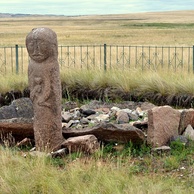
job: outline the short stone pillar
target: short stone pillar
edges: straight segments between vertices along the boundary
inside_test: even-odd
[[[55,32],[48,28],[35,28],[27,35],[26,40],[26,45],[30,58],[28,69],[28,77],[30,93],[30,97],[33,103],[34,113],[34,119],[33,123],[34,133],[35,139],[36,149],[40,151],[51,151],[60,144],[63,140],[62,132],[61,113],[61,86],[59,69],[58,58],[58,49],[57,36]]]

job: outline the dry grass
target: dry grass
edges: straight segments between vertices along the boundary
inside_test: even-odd
[[[28,156],[24,158],[22,152],[13,151],[0,147],[0,193],[6,194],[37,193],[100,193],[151,193],[193,193],[193,167],[194,161],[192,152],[185,158],[183,157],[184,151],[179,151],[177,155],[173,156],[157,158],[150,156],[137,158],[135,159],[130,155],[123,160],[122,155],[112,159],[105,156],[104,158],[97,157],[72,160],[66,158],[62,161],[55,161],[44,158],[35,158]],[[59,45],[108,44],[135,45],[185,45],[189,46],[193,45],[194,35],[193,30],[194,16],[193,18],[194,11],[188,11],[184,12],[147,13],[135,14],[118,15],[100,16],[89,16],[66,18],[68,17],[36,18],[0,18],[0,46],[12,46],[16,44],[25,45],[25,38],[27,34],[32,28],[43,26],[49,27],[56,31],[58,35]],[[65,82],[69,88],[77,87],[81,87],[89,89],[111,87],[116,88],[121,93],[129,92],[134,90],[140,93],[151,92],[157,92],[163,94],[170,94],[185,93],[194,94],[194,78],[187,74],[175,74],[163,72],[158,73],[154,72],[128,71],[109,71],[105,74],[98,71],[78,71],[72,69],[61,73],[62,82]],[[0,92],[3,93],[10,90],[24,89],[27,85],[27,75],[13,75],[0,76]],[[180,170],[181,167],[186,167],[185,171]]]
[[[173,193],[179,194],[193,193],[193,160],[192,156],[188,154],[188,159],[181,162],[179,155],[175,156],[156,157],[150,156],[144,156],[139,159],[129,155],[127,157],[120,155],[116,157],[113,155],[105,155],[101,157],[97,156],[91,157],[78,157],[71,155],[61,159],[50,159],[43,156],[37,157],[33,157],[26,153],[18,152],[18,151],[0,147],[0,158],[1,162],[0,171],[0,193],[7,194],[47,193],[52,194],[66,194],[83,193],[92,194],[96,193],[109,194],[113,193],[117,194],[134,193],[142,194]],[[185,170],[180,170],[180,169],[184,163]],[[24,158],[24,154],[28,156]]]
[[[0,46],[12,46],[16,44],[25,45],[25,37],[33,28],[42,26],[51,28],[57,33],[59,45],[65,45],[102,44],[106,43],[109,44],[132,45],[182,45],[193,45],[194,36],[193,31],[194,26],[189,24],[194,23],[193,15],[194,11],[178,11],[176,12],[164,12],[132,14],[99,16],[61,17],[46,17],[14,18],[0,18],[0,26],[1,30],[0,35]],[[157,24],[163,23],[172,24],[167,26],[147,25],[152,23]]]
[[[132,14],[114,15],[106,15],[71,17],[46,17],[0,18],[0,26],[1,30],[0,35],[0,73],[5,74],[4,60],[6,63],[7,72],[15,72],[15,49],[11,50],[10,48],[5,51],[2,47],[13,46],[17,44],[20,46],[25,46],[25,40],[26,36],[33,28],[42,26],[51,28],[57,32],[59,45],[77,45],[75,46],[84,45],[102,45],[105,43],[111,45],[124,45],[129,46],[133,45],[166,46],[193,46],[194,35],[193,31],[194,27],[194,21],[193,17],[194,11],[179,11],[175,12],[164,12]],[[20,68],[19,72],[27,73],[28,56],[25,47],[22,52],[23,54],[23,61],[19,61]],[[96,47],[96,65],[103,65],[103,51],[101,54],[102,59],[99,59],[99,48]],[[62,52],[59,48],[59,58],[67,58],[68,49],[64,47]],[[76,46],[76,64],[80,65],[80,48]],[[132,50],[130,55],[131,66],[134,66],[135,54],[135,49]],[[191,55],[189,51],[184,51],[184,58],[183,63],[187,63],[187,59],[191,61],[189,54]],[[111,53],[112,59],[115,59],[117,49],[112,47]],[[107,47],[108,54],[107,55],[107,66],[110,66],[109,51],[109,47]],[[73,48],[70,49],[70,57],[73,58],[74,54]],[[90,58],[94,58],[92,49],[90,51]],[[164,49],[164,56],[168,54],[168,50]],[[150,51],[151,55],[155,52],[153,47]],[[165,65],[169,64],[166,58],[164,60]],[[88,65],[92,67],[92,60],[90,60]],[[112,65],[115,69],[116,64],[113,60]],[[86,47],[82,54],[85,58]],[[140,47],[138,53],[138,57],[142,51]],[[123,52],[120,46],[119,54]],[[161,48],[157,50],[161,55]],[[127,47],[125,53],[129,52]],[[144,52],[149,49],[144,48]],[[21,55],[21,51],[19,49],[19,55]],[[72,67],[72,62],[70,59],[70,64]],[[174,52],[173,49],[171,55]],[[64,69],[67,68],[65,65]],[[86,61],[84,61],[85,66]]]
[[[0,92],[1,94],[5,94],[6,92],[13,91],[18,91],[16,90],[23,91],[26,87],[27,89],[28,84],[28,80],[27,75],[22,75],[22,76],[20,75],[12,74],[8,74],[4,76],[0,76]]]

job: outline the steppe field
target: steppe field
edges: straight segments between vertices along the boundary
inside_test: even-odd
[[[112,45],[149,45],[164,46],[168,45],[175,46],[192,46],[194,43],[194,35],[193,31],[194,27],[194,11],[176,11],[172,12],[162,12],[116,15],[101,15],[87,16],[67,17],[59,16],[61,17],[54,16],[50,17],[42,16],[20,17],[0,18],[0,46],[13,46],[16,44],[21,45],[25,45],[25,37],[33,28],[40,27],[48,27],[52,29],[57,33],[59,45],[97,45],[106,43]]]
[[[188,72],[193,74],[193,53],[192,49],[194,44],[194,11],[175,11],[171,12],[161,12],[128,14],[118,15],[100,15],[68,17],[64,16],[33,16],[23,17],[16,15],[9,17],[0,17],[0,71],[1,77],[0,92],[5,93],[11,90],[24,90],[28,85],[27,79],[28,57],[25,47],[25,40],[26,36],[33,28],[40,27],[48,27],[52,29],[57,33],[59,49],[59,59],[61,70],[61,77],[63,85],[68,89],[67,93],[78,93],[81,87],[81,92],[97,90],[102,91],[106,88],[117,88],[119,94],[126,94],[136,92],[141,95],[147,93],[152,93],[170,96],[185,95],[193,96],[194,92],[194,80],[193,76],[188,76]],[[23,47],[23,50],[19,50],[19,67],[19,73],[23,76],[11,75],[8,74],[16,72],[15,52],[14,48],[16,44]],[[109,46],[107,57],[107,72],[105,76],[104,71],[104,65],[103,46],[106,42],[107,45],[113,45],[113,47]],[[87,55],[88,44],[91,49],[95,45],[96,50],[93,50]],[[77,48],[76,53],[76,60],[72,59],[75,57],[73,45]],[[134,46],[133,52],[129,53],[129,46]],[[13,50],[10,49],[4,50],[4,47],[13,47]],[[80,45],[85,46],[81,53],[80,49]],[[137,51],[135,50],[135,46],[140,46]],[[172,51],[168,51],[168,47],[172,47]],[[171,58],[164,58],[163,55],[169,56]],[[80,63],[84,68],[81,72]],[[142,46],[149,46],[146,50]],[[120,46],[118,51],[115,45]],[[181,49],[186,46],[185,52]],[[68,50],[68,45],[73,50]],[[102,45],[102,52],[100,47],[97,45]],[[125,52],[123,46],[127,46]],[[62,45],[64,47],[62,53]],[[5,53],[7,57],[4,59]],[[190,102],[186,106],[190,106]]]
[[[194,193],[194,142],[189,140],[188,145],[184,145],[178,140],[170,143],[171,151],[167,153],[161,152],[157,154],[153,153],[148,145],[135,146],[130,143],[125,145],[121,144],[102,144],[101,149],[92,155],[84,155],[80,153],[73,153],[61,158],[51,158],[40,153],[40,156],[35,157],[29,154],[30,147],[8,147],[15,142],[11,136],[1,138],[0,155],[0,194],[117,194],[189,194]],[[3,51],[0,55],[0,103],[8,104],[20,94],[24,96],[28,86],[27,68],[29,59],[27,55],[25,61],[19,61],[19,72],[15,71],[15,59],[11,59],[15,52],[15,45],[25,46],[25,36],[35,27],[48,27],[54,30],[58,36],[58,44],[66,46],[93,45],[127,45],[154,46],[191,47],[191,53],[194,42],[194,11],[175,11],[173,12],[141,13],[137,14],[80,16],[74,17],[52,16],[0,17],[0,47]],[[175,108],[194,108],[194,79],[191,65],[190,72],[177,62],[180,68],[180,72],[175,69],[150,69],[146,70],[129,68],[109,69],[86,69],[82,71],[78,68],[65,68],[61,70],[61,75],[63,102],[73,101],[80,105],[86,103],[92,99],[103,100],[108,103],[134,100],[138,101],[142,100],[162,105],[171,105]],[[8,53],[4,48],[13,46],[13,50]],[[149,62],[155,65],[157,54],[153,60]],[[9,55],[5,61],[4,53]],[[9,62],[11,66],[6,66]]]

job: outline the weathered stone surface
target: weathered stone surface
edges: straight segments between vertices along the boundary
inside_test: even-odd
[[[87,154],[91,154],[98,150],[100,147],[100,145],[97,138],[93,135],[83,135],[85,136],[80,136],[68,138],[62,145],[62,147],[67,147],[70,153],[77,152],[82,152]]]
[[[186,109],[181,112],[181,116],[179,128],[179,135],[183,135],[182,134],[186,128],[189,124],[193,127],[194,127],[194,109]]]
[[[188,125],[187,128],[186,128],[184,133],[183,134],[184,136],[190,140],[194,141],[194,130],[192,126],[190,125]]]
[[[62,121],[65,122],[69,122],[73,117],[71,113],[67,112],[62,112]]]
[[[136,114],[134,113],[130,113],[128,114],[130,121],[137,121],[139,118],[140,117]]]
[[[159,155],[164,154],[170,154],[171,148],[168,146],[160,146],[162,147],[152,148],[151,151],[154,155],[155,153]]]
[[[147,102],[143,102],[140,106],[142,111],[146,111],[150,110],[155,107],[157,107],[157,106],[151,103]]]
[[[4,106],[0,108],[0,119],[7,119],[16,118],[17,116],[16,108],[12,106]]]
[[[102,112],[106,114],[108,114],[110,112],[110,108],[102,107],[101,108],[95,109],[95,111],[101,113],[99,112],[103,113]]]
[[[29,33],[26,38],[26,45],[30,58],[28,70],[29,85],[30,93],[30,97],[33,103],[34,113],[34,128],[35,142],[37,150],[50,151],[63,141],[62,133],[61,116],[61,86],[59,70],[58,57],[58,50],[57,37],[55,32],[48,28],[36,28]]]
[[[0,120],[0,133],[5,134],[7,134],[11,133],[12,135],[16,140],[16,141],[20,141],[27,137],[32,138],[34,137],[33,126],[33,121],[32,119],[22,118],[14,118],[10,119]]]
[[[174,109],[169,106],[162,106],[160,107],[156,107],[148,111],[148,123],[147,138],[147,142],[154,147],[159,147],[167,144],[171,137],[174,136],[178,135],[178,130],[180,118],[180,112]]]
[[[177,141],[183,144],[184,145],[188,144],[188,139],[183,135],[176,135],[178,136],[174,136],[170,138],[169,144],[170,144],[175,141]]]
[[[134,127],[129,124],[119,124],[105,123],[101,123],[96,126],[91,128],[81,129],[70,129],[72,128],[66,129],[68,128],[63,128],[63,136],[66,138],[79,136],[91,134],[95,135],[100,141],[113,142],[115,142],[126,143],[130,141],[135,144],[140,144],[144,142],[145,140],[145,136],[143,132],[141,130]]]
[[[129,118],[128,113],[127,113],[123,111],[119,111],[119,113],[118,113],[116,121],[118,124],[129,123]]]
[[[50,153],[51,157],[54,158],[66,156],[68,152],[67,149],[68,148],[64,148],[60,149],[56,151]]]
[[[109,120],[109,114],[101,114],[97,116],[96,115],[95,120],[98,122],[108,122]]]
[[[23,118],[32,118],[33,116],[33,108],[32,101],[28,98],[21,98],[16,100],[15,100],[8,106],[4,106],[0,108],[0,119],[5,119],[18,118],[22,117]]]
[[[144,121],[137,121],[133,122],[133,124],[132,125],[137,128],[143,130],[147,129],[148,127],[148,121],[146,120]]]
[[[85,110],[80,108],[80,110],[79,110],[82,115],[86,117],[91,115],[96,114],[96,111],[89,109],[85,109]]]
[[[16,144],[17,147],[31,147],[32,146],[32,142],[30,138],[24,138],[24,139]]]

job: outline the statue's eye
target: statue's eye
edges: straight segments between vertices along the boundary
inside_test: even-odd
[[[33,42],[32,42],[28,44],[29,49],[30,48],[34,47],[34,46]]]

